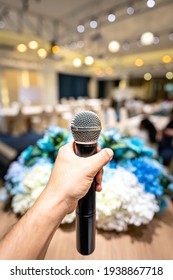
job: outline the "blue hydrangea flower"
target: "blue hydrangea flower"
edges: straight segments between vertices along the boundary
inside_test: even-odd
[[[57,126],[51,126],[48,128],[48,132],[51,137],[54,138],[58,135],[64,133],[65,133],[65,129],[62,128]]]
[[[41,166],[48,164],[53,165],[52,159],[50,158],[44,158],[38,157],[34,165],[38,165],[36,164],[41,165],[43,165]]]
[[[68,143],[74,141],[74,139],[72,134],[71,131],[68,135],[67,140],[66,138],[66,143]]]
[[[167,190],[173,191],[173,183],[170,183],[167,188],[169,189]]]
[[[158,170],[158,172],[164,172],[164,169],[162,164],[158,161],[153,158],[148,157],[146,156],[142,156],[144,157],[139,157],[144,160],[146,164],[147,164]]]
[[[118,130],[119,129],[113,128],[109,128],[111,129],[107,129],[102,132],[102,136],[108,138],[109,138],[115,141],[116,142],[118,142],[122,137],[122,136]]]
[[[26,193],[26,192],[23,187],[23,185],[19,183],[19,184],[14,185],[14,186],[15,187],[11,188],[10,193],[12,196],[19,194],[23,194]]]
[[[53,168],[53,164],[50,158],[37,158],[37,160],[35,164],[33,166],[29,167],[22,165],[21,165],[17,162],[15,162],[11,164],[6,176],[5,177],[6,181],[5,186],[6,189],[10,194],[12,196],[19,194],[23,194],[27,192],[27,191],[23,185],[22,181],[23,181],[26,176],[28,172],[32,171],[36,166],[41,166],[47,168],[49,165],[51,169]],[[47,183],[46,181],[45,184]]]
[[[103,182],[108,182],[113,175],[114,177],[115,169],[108,167],[110,166],[105,166],[107,167],[104,167],[103,180],[102,178]]]
[[[99,136],[98,142],[102,150],[103,147],[104,149],[104,143],[102,138],[100,137]]]
[[[144,141],[141,139],[134,137],[132,138],[124,138],[123,140],[127,145],[128,148],[134,151],[138,154],[140,154],[144,156],[146,155],[150,157],[154,156],[156,153],[156,151],[144,145]]]
[[[38,140],[37,143],[37,145],[41,150],[50,152],[54,151],[54,146],[52,141],[50,137],[46,134],[45,134],[43,138]]]
[[[144,144],[143,140],[142,140],[138,138],[132,137],[134,138],[124,138],[123,140],[127,145],[127,147],[131,149],[137,153],[140,153],[144,145]]]
[[[166,196],[162,196],[158,201],[158,203],[160,208],[160,212],[159,210],[158,214],[163,214],[163,213],[168,206],[169,205],[169,201],[167,197]]]
[[[141,151],[141,155],[145,156],[152,157],[156,155],[156,151],[146,146],[143,146],[142,150]]]
[[[127,170],[131,172],[137,177],[139,182],[144,185],[145,189],[146,192],[150,192],[154,194],[155,196],[159,197],[163,195],[163,187],[160,183],[160,168],[156,168],[154,165],[155,160],[145,157],[141,157],[130,160],[125,160],[120,162],[120,165],[124,167]]]
[[[114,169],[118,166],[117,165],[115,161],[113,160],[111,160],[107,165],[109,168]]]
[[[20,163],[16,161],[11,164],[6,175],[5,176],[5,187],[7,191],[13,195],[19,192],[20,191],[21,193],[20,186],[19,188],[20,183],[23,179],[25,176],[26,171],[28,168]]]
[[[31,156],[34,148],[33,146],[30,146],[24,150],[20,155],[19,159],[22,163],[24,160],[24,162],[30,159]]]

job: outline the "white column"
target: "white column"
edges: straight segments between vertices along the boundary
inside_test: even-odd
[[[88,92],[89,98],[98,98],[98,82],[96,78],[95,77],[91,77],[89,81],[88,88]]]
[[[54,105],[58,103],[59,92],[58,81],[58,74],[53,67],[45,67],[45,69],[41,71],[40,76],[40,83],[43,90],[43,103],[45,104],[49,104]]]

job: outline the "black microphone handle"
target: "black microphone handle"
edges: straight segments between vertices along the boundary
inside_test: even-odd
[[[88,192],[83,198],[79,200],[78,205],[76,211],[76,244],[78,252],[83,255],[87,255],[91,254],[94,250],[95,248],[95,230],[96,224],[95,226],[96,220],[96,206],[95,185],[95,180],[93,180],[93,181],[90,188]],[[88,157],[96,153],[97,151],[97,143],[91,144],[81,144],[75,143],[75,152],[78,156],[83,157]]]

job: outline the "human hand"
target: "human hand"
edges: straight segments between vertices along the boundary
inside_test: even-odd
[[[44,258],[46,251],[53,236],[59,225],[65,216],[76,208],[79,199],[83,197],[88,191],[95,176],[96,178],[96,190],[100,191],[101,189],[102,169],[104,165],[110,161],[113,155],[112,150],[106,148],[102,150],[98,149],[98,153],[90,157],[84,158],[77,156],[74,151],[74,143],[69,143],[61,148],[58,153],[49,181],[46,187],[34,204],[27,212],[7,235],[3,242],[0,245],[0,260],[2,256],[6,259],[40,259]]]
[[[102,150],[98,147],[98,153],[92,156],[85,158],[77,156],[74,152],[74,143],[70,143],[60,148],[57,158],[55,162],[53,170],[49,181],[46,190],[48,193],[52,193],[54,198],[59,196],[63,199],[66,214],[72,212],[76,208],[78,200],[84,196],[88,191],[93,181],[94,177],[96,181],[96,191],[100,191],[103,171],[103,166],[107,164],[111,160],[113,156],[113,150],[106,148]]]

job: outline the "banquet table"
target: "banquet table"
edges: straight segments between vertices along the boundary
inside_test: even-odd
[[[13,130],[14,125],[18,116],[20,111],[20,107],[18,106],[13,106],[15,107],[7,108],[0,108],[0,132],[11,133]]]
[[[102,230],[97,230],[96,239],[96,247],[94,252],[88,256],[83,256],[78,253],[76,249],[75,230],[75,224],[69,224],[61,225],[55,234],[51,242],[48,250],[45,259],[50,260],[88,260],[139,260],[164,260],[173,259],[173,205],[171,201],[169,206],[164,213],[154,218],[149,224],[145,226],[132,228],[126,233],[107,232]],[[17,220],[14,214],[10,212],[3,212],[1,203],[0,208],[0,238],[4,235]]]

